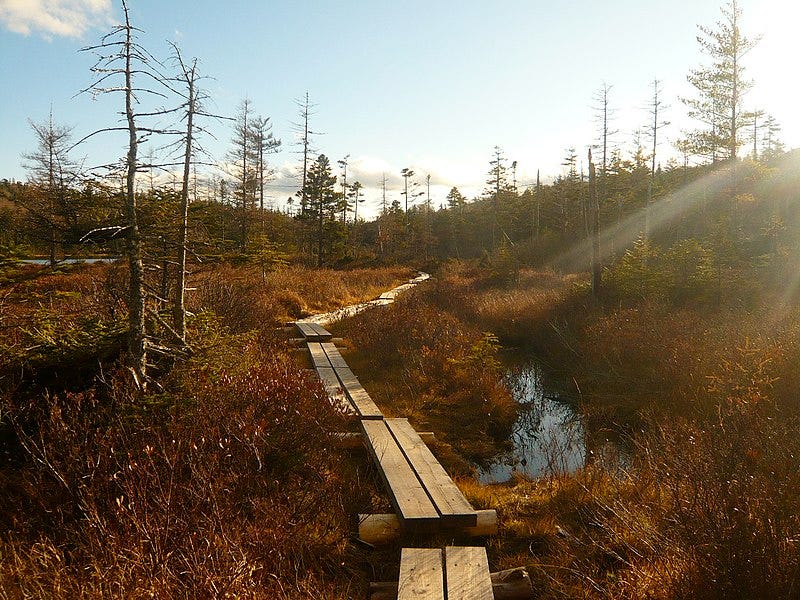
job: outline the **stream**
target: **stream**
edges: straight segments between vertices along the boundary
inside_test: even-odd
[[[519,413],[511,434],[512,450],[496,457],[487,467],[479,469],[478,478],[481,483],[501,483],[510,480],[516,473],[531,478],[574,472],[586,463],[586,434],[583,419],[575,402],[558,394],[555,390],[548,387],[539,364],[534,359],[508,367],[506,374],[506,383],[519,406]]]

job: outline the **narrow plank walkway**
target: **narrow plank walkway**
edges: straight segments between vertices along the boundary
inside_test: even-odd
[[[494,596],[486,551],[484,547],[454,547],[450,546],[443,549],[415,548],[403,548],[401,552],[400,574],[398,584],[398,600],[493,600]]]
[[[360,421],[365,444],[377,467],[386,485],[390,498],[404,528],[415,531],[435,531],[441,528],[464,528],[477,526],[478,515],[406,419],[385,419],[381,421]]]
[[[326,342],[332,338],[332,334],[319,324],[310,322],[299,321],[294,323],[306,341],[321,342],[325,341]]]
[[[447,527],[473,527],[477,525],[477,513],[467,500],[424,442],[405,418],[385,419],[387,426],[441,516],[442,524]]]
[[[440,520],[440,514],[415,472],[384,421],[362,421],[360,424],[363,432],[365,445],[376,464],[388,491],[393,505],[405,528],[418,532],[422,530],[435,530]]]
[[[329,315],[344,316],[369,305],[376,306],[393,302],[396,295],[428,277],[423,275],[383,295],[375,301],[305,321],[294,323],[308,346],[311,362],[332,401],[343,411],[357,416],[363,442],[384,482],[398,519],[400,532],[434,533],[447,529],[460,529],[464,531],[479,529],[479,513],[491,513],[492,531],[496,532],[496,511],[475,511],[406,418],[385,418],[358,380],[332,341],[332,334],[320,324],[335,319]],[[397,586],[397,600],[494,600],[493,587],[485,547],[446,547],[442,548],[402,548],[399,580]],[[372,515],[382,517],[393,515]]]
[[[338,404],[341,396],[344,400],[343,407],[345,413],[357,415],[360,419],[382,419],[383,415],[377,406],[352,372],[334,344],[308,341],[307,345],[310,355],[311,362],[319,377],[323,382],[328,393],[334,395]]]

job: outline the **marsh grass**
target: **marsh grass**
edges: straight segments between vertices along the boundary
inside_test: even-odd
[[[3,464],[3,480],[14,484],[1,501],[5,530],[0,543],[0,589],[13,597],[226,597],[279,598],[347,597],[347,590],[360,585],[360,578],[342,563],[348,563],[349,516],[359,498],[358,483],[350,481],[330,433],[344,427],[321,388],[273,348],[263,348],[256,340],[228,339],[227,351],[234,350],[242,363],[234,370],[204,368],[198,363],[173,371],[165,394],[138,399],[122,373],[112,369],[93,387],[82,392],[46,395],[21,405],[6,396],[3,407],[16,439],[16,465]]]
[[[402,267],[387,267],[376,269],[355,269],[347,271],[336,271],[329,269],[313,269],[297,266],[279,269],[263,274],[259,269],[252,267],[219,266],[210,271],[198,273],[193,284],[198,288],[190,298],[190,309],[196,312],[204,309],[212,311],[224,319],[225,324],[234,331],[241,331],[273,327],[307,316],[374,299],[386,290],[406,281],[414,275],[412,270]]]
[[[554,275],[522,272],[519,284],[498,286],[467,275],[463,266],[446,276],[439,303],[507,339],[535,348],[549,365],[566,365],[584,406],[588,430],[616,429],[626,436],[631,451],[623,463],[593,458],[574,474],[555,473],[533,482],[519,477],[506,484],[483,486],[464,481],[461,485],[473,505],[497,507],[502,522],[501,535],[489,544],[494,563],[501,569],[526,564],[541,598],[794,598],[800,596],[800,548],[796,532],[800,529],[800,424],[797,400],[800,332],[797,308],[781,307],[774,292],[763,290],[756,305],[734,302],[715,307],[680,305],[653,298],[614,304],[594,303],[584,296],[580,283],[573,280],[541,290],[535,284]]]
[[[301,370],[285,345],[273,335],[273,327],[292,317],[375,296],[408,278],[408,269],[365,270],[341,273],[301,269],[271,273],[262,279],[260,270],[222,266],[195,276],[194,317],[188,322],[193,355],[159,374],[159,392],[136,393],[118,359],[124,345],[118,324],[124,321],[124,270],[110,264],[54,272],[43,269],[0,286],[0,324],[3,328],[0,425],[0,597],[127,598],[348,598],[364,593],[363,558],[349,543],[352,516],[370,504],[371,487],[329,435],[345,426],[317,381]]]
[[[503,448],[516,416],[516,408],[510,393],[502,381],[502,372],[498,358],[499,346],[495,337],[461,321],[454,315],[436,308],[427,297],[429,292],[424,286],[421,290],[409,292],[392,305],[379,310],[369,311],[345,320],[335,326],[335,331],[350,341],[353,349],[345,355],[376,400],[391,415],[410,418],[418,430],[431,430],[455,451],[450,466],[459,470],[467,467],[463,459],[479,462],[486,460]]]

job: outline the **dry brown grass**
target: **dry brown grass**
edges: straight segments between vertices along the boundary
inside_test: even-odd
[[[368,311],[337,324],[333,330],[352,342],[353,351],[346,353],[346,357],[378,403],[389,414],[411,418],[418,429],[433,430],[441,440],[450,444],[461,457],[480,461],[494,455],[507,437],[516,415],[516,409],[508,391],[501,381],[501,371],[497,356],[499,348],[494,338],[478,329],[467,325],[454,316],[435,307],[428,298],[429,290],[424,286],[420,290],[407,293],[394,304],[383,309]],[[466,468],[462,461],[451,460],[450,466],[459,469]]]
[[[223,266],[194,277],[196,287],[189,336],[195,354],[159,378],[164,391],[143,396],[133,391],[123,369],[99,346],[103,340],[114,340],[117,353],[123,348],[125,279],[123,267],[100,265],[55,274],[42,269],[18,274],[0,286],[0,326],[4,327],[0,411],[0,539],[0,597],[311,598],[349,598],[363,594],[364,577],[356,568],[363,562],[348,542],[351,516],[370,504],[370,494],[328,435],[343,426],[317,381],[301,371],[285,347],[262,334],[288,319],[377,296],[412,275],[408,269],[368,269],[346,272],[285,269],[262,278],[259,270]],[[71,374],[68,389],[64,378],[48,379],[55,372]]]
[[[527,564],[541,598],[800,598],[800,548],[796,533],[800,528],[800,427],[797,392],[800,381],[798,308],[777,310],[769,294],[763,294],[760,307],[676,308],[663,302],[647,301],[612,307],[594,304],[560,284],[555,292],[537,289],[535,281],[523,281],[516,287],[489,287],[468,277],[455,279],[453,295],[440,294],[439,303],[455,302],[463,314],[470,315],[508,340],[528,341],[552,364],[566,364],[588,406],[589,430],[615,422],[628,431],[637,430],[624,470],[594,463],[571,475],[485,487],[462,481],[462,487],[474,505],[496,507],[501,516],[501,535],[489,546],[498,569]]]
[[[276,270],[263,276],[259,268],[222,266],[195,276],[191,283],[198,288],[190,298],[190,309],[196,312],[205,309],[213,310],[234,331],[272,327],[310,315],[373,299],[383,292],[411,278],[414,272],[404,267],[392,267],[338,271],[327,269],[313,269],[297,266]]]
[[[526,565],[541,598],[712,598],[796,598],[800,592],[800,548],[796,533],[800,525],[797,456],[800,451],[800,423],[776,419],[769,409],[729,405],[717,424],[700,426],[687,420],[653,426],[652,432],[639,438],[636,456],[623,472],[591,465],[572,475],[529,481],[518,479],[506,484],[487,486],[460,482],[467,497],[475,505],[497,508],[502,525],[499,537],[489,543],[496,569]]]

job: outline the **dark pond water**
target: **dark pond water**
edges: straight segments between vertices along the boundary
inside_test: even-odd
[[[541,368],[534,360],[508,368],[506,381],[520,407],[519,417],[514,425],[511,439],[514,449],[499,456],[488,466],[479,471],[479,480],[483,483],[499,483],[507,481],[516,473],[532,478],[562,473],[569,473],[583,466],[586,460],[586,434],[583,420],[575,403],[548,388]]]

